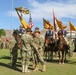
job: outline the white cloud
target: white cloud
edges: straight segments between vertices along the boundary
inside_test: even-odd
[[[51,3],[48,2],[43,4],[35,2],[33,4],[32,2],[33,8],[32,10],[31,8],[31,10],[33,17],[34,18],[39,19],[44,17],[45,18],[52,18],[52,11],[54,8],[55,15],[59,18],[66,17],[70,18],[74,18],[75,15],[76,17],[76,10],[75,12],[76,8],[75,9],[76,5],[76,4],[66,4],[62,3],[50,2]]]
[[[47,18],[51,19],[52,17],[52,11],[54,8],[54,12],[57,18],[67,17],[70,18],[75,18],[76,14],[76,10],[75,12],[76,8],[75,9],[76,5],[76,4],[71,4],[74,2],[76,2],[76,0],[67,0],[65,1],[70,3],[66,3],[62,2],[64,3],[59,2],[61,3],[55,2],[51,2],[53,1],[49,2],[51,1],[49,0],[48,1],[44,3],[40,2],[42,3],[35,1],[37,0],[27,0],[29,1],[29,5],[32,7],[29,7],[30,10],[32,14],[33,19],[38,19]],[[17,17],[17,15],[15,11],[12,12],[13,13],[13,17]],[[8,13],[11,17],[11,12],[10,11]],[[58,1],[59,1],[60,0],[58,0]]]
[[[9,16],[17,17],[17,13],[14,11],[6,11],[6,15]]]

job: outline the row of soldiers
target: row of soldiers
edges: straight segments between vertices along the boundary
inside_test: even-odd
[[[12,59],[11,60],[11,65],[13,68],[16,64],[18,52],[18,50],[19,48],[21,52],[22,64],[22,71],[23,73],[28,72],[29,72],[29,69],[28,69],[31,56],[31,50],[33,52],[34,64],[34,71],[38,71],[38,67],[37,67],[39,62],[40,62],[42,66],[42,70],[43,72],[46,71],[45,64],[45,62],[43,58],[43,51],[44,53],[43,49],[44,43],[44,39],[40,36],[40,32],[38,27],[36,27],[34,31],[33,36],[31,34],[32,30],[29,28],[27,28],[25,33],[22,35],[21,36],[22,44],[20,47],[18,41],[16,36],[17,34],[14,35],[14,32],[13,35],[15,38],[15,42],[13,48],[11,50],[12,57],[11,55]]]
[[[0,42],[0,49],[9,49],[9,44],[10,44],[7,38],[3,37],[1,37]]]

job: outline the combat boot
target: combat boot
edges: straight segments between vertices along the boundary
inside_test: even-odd
[[[26,65],[25,68],[25,72],[29,72],[28,67],[28,65]]]
[[[32,71],[38,71],[37,65],[35,65],[35,69]]]
[[[23,74],[25,71],[25,67],[26,66],[22,65],[22,70]]]
[[[42,68],[42,72],[45,72],[46,70],[45,65],[43,65]]]

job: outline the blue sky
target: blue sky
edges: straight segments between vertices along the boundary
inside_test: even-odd
[[[76,0],[1,0],[0,3],[0,29],[19,29],[19,27],[21,24],[17,14],[15,10],[16,7],[18,7],[22,6],[26,8],[28,7],[28,8],[31,12],[33,23],[34,21],[34,25],[33,30],[37,25],[40,29],[41,31],[43,28],[43,18],[47,19],[48,20],[53,24],[52,11],[53,9],[55,14],[55,15],[58,19],[62,21],[63,23],[64,24],[68,26],[69,26],[69,22],[70,20],[73,24],[74,25],[76,26]],[[28,24],[29,20],[29,15],[24,15],[24,18],[27,22]],[[12,9],[13,6],[13,11]]]

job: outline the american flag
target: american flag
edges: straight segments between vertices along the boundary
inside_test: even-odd
[[[29,22],[29,26],[31,29],[34,25],[33,20],[32,22],[31,12],[30,14]]]

